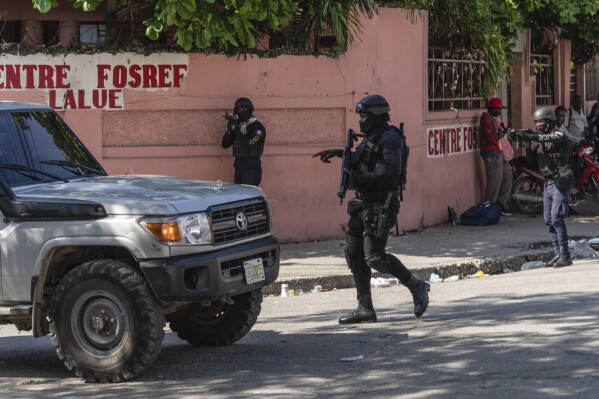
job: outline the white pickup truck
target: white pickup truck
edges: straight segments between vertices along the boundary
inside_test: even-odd
[[[160,351],[166,321],[179,337],[194,345],[230,345],[249,333],[261,310],[262,287],[276,280],[279,270],[279,244],[273,236],[270,207],[263,193],[258,187],[187,180],[175,177],[130,175],[109,176],[76,136],[55,112],[45,105],[0,101],[0,324],[13,324],[20,330],[31,330],[34,338],[50,334],[58,355],[76,375],[92,382],[118,382],[134,378],[152,364]]]

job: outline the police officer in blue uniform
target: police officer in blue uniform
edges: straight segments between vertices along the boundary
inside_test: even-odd
[[[547,226],[555,255],[551,260],[544,263],[545,267],[552,267],[557,268],[572,265],[572,258],[569,251],[567,230],[565,220],[568,215],[570,194],[574,179],[574,174],[570,166],[570,145],[567,137],[556,125],[556,118],[553,110],[546,108],[540,108],[534,112],[533,119],[537,129],[536,132],[528,131],[529,132],[511,130],[510,134],[517,139],[523,140],[527,157],[530,161],[537,161],[545,182],[543,193],[543,209],[544,219]],[[530,141],[539,142],[538,146],[533,148]]]

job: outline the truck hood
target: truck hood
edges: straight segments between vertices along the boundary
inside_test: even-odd
[[[102,176],[85,178],[64,182],[55,182],[48,184],[29,186],[13,189],[19,199],[33,201],[37,199],[74,200],[80,200],[98,203],[103,205],[109,215],[171,215],[179,213],[188,213],[206,210],[209,206],[224,204],[252,198],[264,197],[264,193],[258,187],[225,183],[219,186],[217,182],[197,181],[166,176],[132,175],[119,175],[117,176]]]

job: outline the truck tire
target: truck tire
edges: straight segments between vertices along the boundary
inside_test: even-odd
[[[170,320],[170,327],[179,337],[193,345],[202,346],[223,346],[232,344],[240,339],[248,333],[256,322],[261,310],[261,305],[263,297],[261,289],[241,294],[233,297],[233,304],[215,301],[208,307],[203,307],[199,304],[194,304],[189,308],[172,316]]]
[[[70,371],[74,371],[77,376],[91,382],[120,382],[134,378],[152,364],[160,352],[163,338],[165,321],[160,305],[151,292],[145,280],[138,272],[128,265],[117,260],[103,259],[87,262],[70,271],[57,286],[51,301],[49,314],[51,339],[59,357]]]

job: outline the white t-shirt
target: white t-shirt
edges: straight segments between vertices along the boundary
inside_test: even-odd
[[[587,120],[583,110],[579,113],[572,108],[570,108],[566,115],[566,119],[565,124],[572,135],[582,138],[584,138],[584,133],[588,126]]]
[[[566,124],[562,124],[562,125],[557,127],[559,131],[561,131],[567,137],[570,144],[579,144],[582,139],[582,137],[575,136],[571,133],[568,130],[565,125]]]

